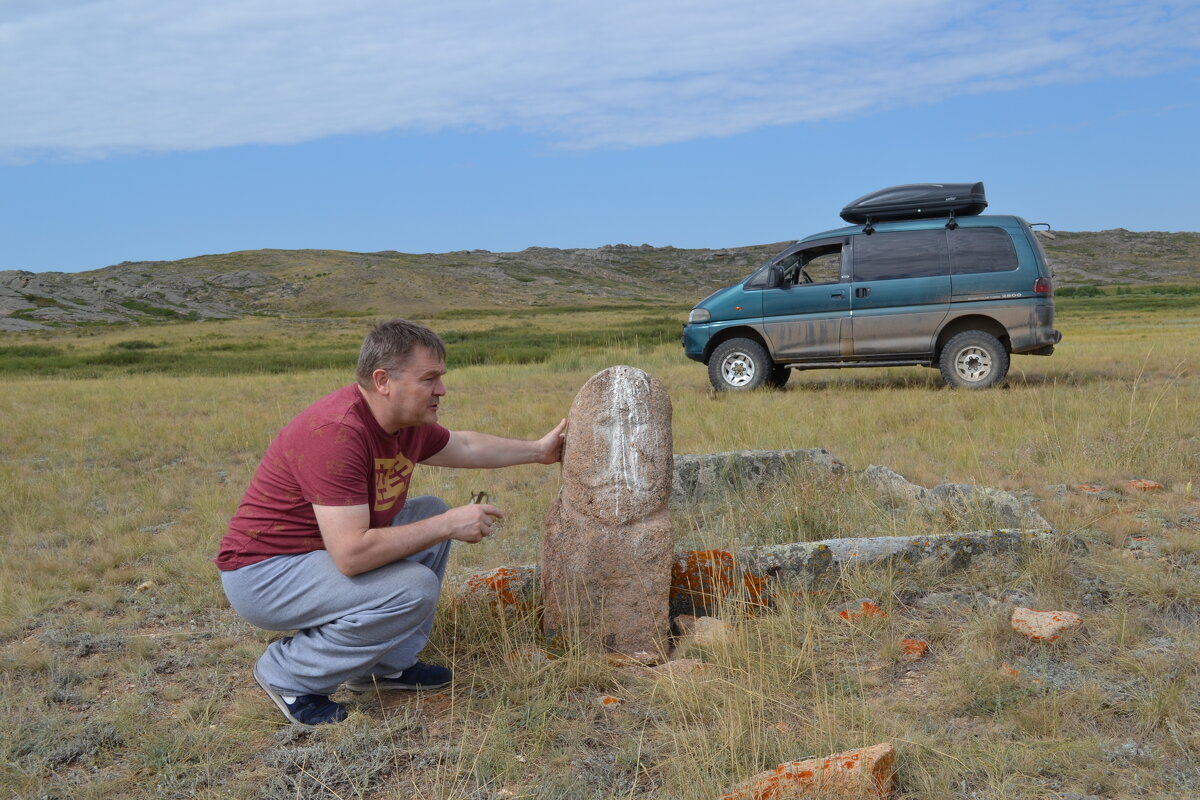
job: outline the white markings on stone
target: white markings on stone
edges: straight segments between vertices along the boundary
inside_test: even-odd
[[[647,399],[650,393],[650,386],[645,373],[627,366],[615,367],[611,386],[610,407],[612,415],[608,425],[602,428],[608,451],[608,472],[615,484],[635,495],[644,495],[648,489],[644,484],[639,463],[639,441],[647,431]],[[615,515],[620,519],[620,506],[624,491],[615,491]]]

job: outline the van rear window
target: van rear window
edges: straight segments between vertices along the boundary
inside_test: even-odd
[[[951,258],[954,274],[964,274],[1015,270],[1018,266],[1017,254],[1009,234],[1002,229],[991,227],[979,227],[977,228],[960,228],[951,232],[949,237]]]
[[[853,246],[853,273],[855,281],[864,281],[949,275],[947,256],[945,230],[933,230],[878,232],[871,235],[855,236]]]

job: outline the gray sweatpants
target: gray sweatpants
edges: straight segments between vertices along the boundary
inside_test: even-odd
[[[332,694],[342,682],[371,675],[392,675],[413,665],[429,638],[450,548],[450,540],[398,561],[349,578],[338,571],[325,550],[282,556],[221,573],[222,585],[234,610],[253,625],[270,630],[295,630],[294,635],[272,642],[258,661],[258,670],[267,683],[285,695]],[[410,497],[392,524],[407,524],[445,512],[449,506],[434,496]]]

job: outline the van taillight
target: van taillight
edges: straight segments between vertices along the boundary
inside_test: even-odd
[[[1050,280],[1044,277],[1040,277],[1034,281],[1033,290],[1036,294],[1052,294],[1052,285]]]

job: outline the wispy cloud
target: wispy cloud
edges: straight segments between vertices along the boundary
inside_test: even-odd
[[[1161,72],[1195,60],[1200,39],[1200,10],[1193,1],[1160,3],[1066,0],[1029,3],[970,0],[862,0],[852,5],[803,0],[611,0],[583,3],[542,0],[407,2],[400,0],[187,0],[7,0],[0,8],[0,155],[10,160],[45,156],[87,158],[123,152],[199,149],[250,143],[290,143],[346,133],[515,127],[576,148],[640,146],[735,134],[761,127],[841,117],[972,93]]]

